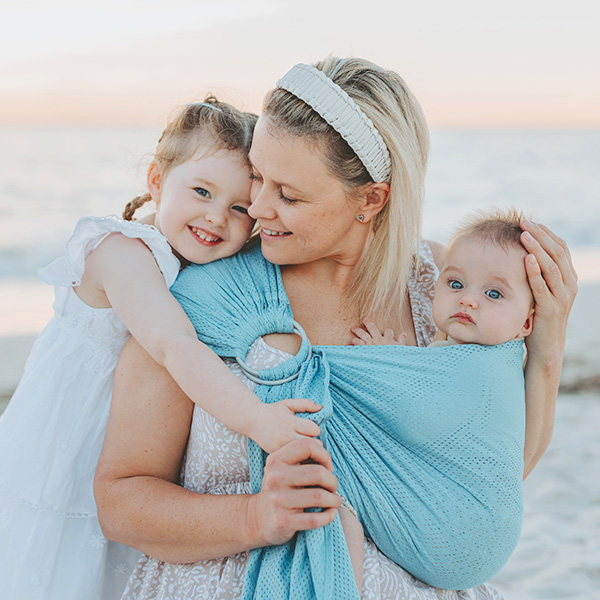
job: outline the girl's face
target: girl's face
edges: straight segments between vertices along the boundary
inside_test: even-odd
[[[242,248],[252,229],[254,222],[247,212],[250,205],[250,190],[251,184],[249,167],[244,162],[239,152],[221,150],[215,151],[204,146],[189,160],[168,170],[163,177],[156,163],[151,164],[148,176],[148,186],[157,206],[155,225],[167,239],[174,251],[192,263],[203,264],[234,254]]]
[[[256,126],[250,156],[253,168],[252,201],[249,213],[261,226],[262,253],[268,261],[281,265],[303,264],[322,259],[332,258],[344,264],[354,264],[360,256],[364,243],[364,236],[356,229],[362,225],[356,220],[358,208],[354,208],[345,189],[339,179],[330,173],[320,148],[299,136],[269,129],[267,119],[260,117]]]

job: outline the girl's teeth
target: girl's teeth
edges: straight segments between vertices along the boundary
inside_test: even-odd
[[[193,228],[192,229],[192,230],[197,236],[206,241],[212,242],[216,242],[222,238],[207,235],[207,234],[200,230]]]
[[[271,231],[267,229],[263,228],[262,229],[267,235],[280,236],[285,235],[286,232],[283,232]]]

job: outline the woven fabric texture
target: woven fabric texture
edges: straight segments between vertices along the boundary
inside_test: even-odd
[[[291,382],[276,386],[257,385],[256,392],[264,402],[275,402],[285,398],[310,398],[324,407],[320,412],[304,416],[315,420],[322,428],[322,440],[332,456],[341,494],[356,508],[366,533],[386,555],[421,580],[433,586],[448,589],[467,589],[488,580],[504,565],[516,545],[520,533],[523,507],[522,485],[525,412],[521,341],[494,346],[460,345],[433,349],[398,346],[313,346],[311,358],[305,341],[297,356],[272,369],[260,372],[263,379],[276,380],[299,370],[299,376]],[[264,334],[293,331],[293,318],[278,267],[265,261],[258,248],[208,265],[187,267],[171,289],[194,324],[200,338],[223,357],[244,357],[253,341]],[[359,599],[341,523],[337,517],[331,525],[298,534],[287,544],[252,550],[244,585],[244,598]],[[254,493],[260,490],[265,456],[259,446],[249,441],[250,474]]]

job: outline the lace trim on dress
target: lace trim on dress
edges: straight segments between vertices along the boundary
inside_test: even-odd
[[[180,261],[174,256],[166,239],[156,227],[135,221],[126,221],[115,215],[111,215],[103,217],[84,217],[78,221],[72,234],[66,243],[64,249],[65,254],[38,271],[38,276],[44,281],[53,285],[74,286],[80,286],[84,270],[86,257],[108,234],[118,232],[130,238],[141,239],[148,247],[153,254],[165,278],[168,288],[172,285],[180,269]]]

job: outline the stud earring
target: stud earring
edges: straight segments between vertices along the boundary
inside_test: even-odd
[[[362,214],[358,214],[360,215],[356,215],[358,216],[356,217],[359,222],[363,222],[364,220],[364,215]]]

